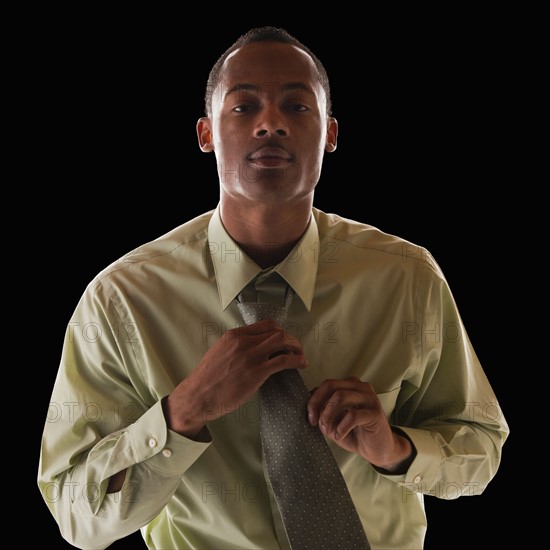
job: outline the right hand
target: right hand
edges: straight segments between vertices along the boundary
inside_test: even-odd
[[[301,342],[295,337],[287,334],[283,328],[271,319],[240,327],[227,331],[206,353],[190,375],[180,382],[166,400],[164,410],[168,427],[184,436],[192,438],[198,434],[207,421],[211,421],[236,409],[248,401],[270,375],[281,370],[295,368],[305,368],[307,364]]]

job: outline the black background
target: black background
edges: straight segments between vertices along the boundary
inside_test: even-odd
[[[40,345],[26,351],[36,355],[37,416],[33,452],[38,462],[39,441],[58,364],[66,324],[87,283],[107,264],[139,245],[217,205],[218,189],[214,155],[202,155],[196,143],[195,122],[203,113],[203,93],[209,69],[226,47],[250,27],[271,24],[285,27],[318,54],[331,78],[334,116],[339,120],[340,135],[337,152],[327,156],[314,204],[321,209],[365,222],[429,248],[446,274],[470,336],[513,432],[513,396],[504,365],[514,360],[509,303],[514,293],[514,251],[509,239],[514,227],[502,197],[491,191],[516,169],[508,148],[507,87],[511,54],[494,14],[442,13],[420,14],[319,14],[308,23],[297,23],[293,17],[245,18],[237,5],[232,17],[215,22],[167,12],[65,13],[60,20],[50,14],[32,55],[35,115],[33,139],[39,146],[31,164],[40,187],[33,200],[44,205],[36,223],[32,259],[40,258],[40,273],[48,272],[48,284],[37,271],[37,288],[30,298],[37,313],[32,319]],[[428,531],[425,548],[496,547],[509,541],[499,525],[512,521],[510,508],[512,436],[506,445],[501,468],[482,496],[448,501],[427,497]],[[35,484],[26,499],[44,525],[37,540],[53,548],[71,548],[60,536]],[[116,549],[144,547],[139,534],[111,545]]]

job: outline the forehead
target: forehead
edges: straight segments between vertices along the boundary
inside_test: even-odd
[[[313,90],[320,100],[323,93],[319,80],[317,68],[309,55],[299,48],[291,44],[272,42],[255,42],[242,47],[231,53],[225,61],[222,69],[220,83],[225,90],[241,84],[254,84],[262,88],[266,86],[272,89],[278,86],[283,87],[289,83],[302,83]]]

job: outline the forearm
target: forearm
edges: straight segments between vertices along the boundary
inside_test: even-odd
[[[192,439],[196,439],[205,426],[205,413],[202,407],[195,407],[189,406],[189,399],[178,398],[171,394],[162,400],[162,406],[167,426],[169,429],[185,437]]]
[[[44,452],[39,481],[43,497],[59,525],[63,537],[78,548],[104,548],[113,542],[141,528],[159,513],[169,500],[180,483],[182,474],[204,451],[209,444],[191,441],[166,429],[159,403],[133,424],[122,430],[100,440],[86,453],[82,453],[79,462],[71,467],[68,459],[65,470],[56,475],[51,475],[52,469],[49,464],[48,453]],[[125,472],[123,483],[118,491],[113,485],[109,493],[109,483],[122,477],[121,472]]]

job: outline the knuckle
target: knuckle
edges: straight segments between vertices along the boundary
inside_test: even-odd
[[[337,379],[331,379],[333,378],[329,379],[326,379],[323,383],[328,389],[333,390],[337,387],[338,381]]]
[[[367,392],[371,393],[375,393],[375,391],[373,385],[369,382],[362,382],[363,387]]]
[[[331,398],[332,403],[333,402],[334,406],[338,406],[342,404],[344,402],[345,398],[346,391],[341,389],[336,389],[333,394]]]

